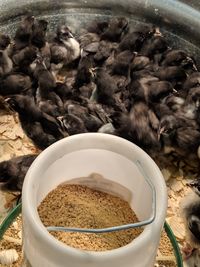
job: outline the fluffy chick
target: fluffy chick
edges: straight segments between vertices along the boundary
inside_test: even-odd
[[[0,50],[4,50],[8,47],[11,42],[11,40],[9,36],[4,34],[0,34]]]
[[[79,62],[78,68],[77,70],[77,74],[75,80],[75,84],[73,85],[77,88],[81,87],[82,86],[91,82],[92,81],[92,77],[94,76],[92,72],[93,62],[93,60],[89,57],[82,57]]]
[[[163,52],[167,50],[168,46],[166,40],[166,39],[161,36],[153,36],[149,39],[145,40],[145,41],[140,51],[141,55],[147,56],[151,58],[156,54],[158,54]]]
[[[62,119],[63,126],[65,130],[66,130],[69,135],[80,134],[78,133],[83,133],[87,132],[87,130],[84,124],[83,120],[75,115],[71,114],[66,114]]]
[[[114,49],[116,49],[116,45],[108,41],[103,40],[99,42],[98,48],[96,54],[94,56],[94,60],[99,64],[103,63],[108,57],[109,59],[109,57]]]
[[[197,150],[200,144],[200,133],[198,127],[194,127],[197,125],[193,121],[184,117],[180,117],[173,115],[167,115],[169,116],[164,116],[160,121],[159,132],[163,138],[164,143],[165,145],[173,147],[173,150],[176,149],[176,152],[181,155],[196,154],[197,156]]]
[[[100,35],[108,28],[109,24],[109,22],[107,21],[94,21],[87,27],[87,31],[90,33],[94,33],[98,35]]]
[[[17,191],[21,192],[22,190],[23,182],[26,174],[30,166],[37,156],[38,155],[24,155],[26,156],[21,156],[14,158],[10,160],[4,161],[0,163],[0,188],[6,191]]]
[[[21,73],[11,73],[13,74],[9,74],[2,78],[0,84],[0,94],[5,96],[8,95],[24,93],[25,94],[30,90],[32,90],[32,82],[29,76],[26,75]]]
[[[32,45],[33,45],[40,49],[45,46],[46,42],[46,34],[48,23],[46,20],[36,20],[33,25],[32,29],[31,40]]]
[[[155,74],[160,80],[163,80],[171,82],[173,86],[174,86],[180,83],[181,84],[183,84],[187,77],[185,71],[180,67],[174,66],[170,66],[168,67],[164,67],[159,69]]]
[[[124,50],[139,51],[145,39],[149,38],[154,32],[155,31],[154,27],[145,25],[138,25],[140,26],[136,26],[131,32],[127,33],[121,41],[119,45],[119,50],[123,51]]]
[[[28,73],[32,70],[30,70],[30,66],[37,57],[37,48],[36,48],[32,46],[28,46],[15,53],[12,58],[13,62],[18,69],[18,70],[24,72],[24,73]]]
[[[43,60],[42,59],[37,61],[36,70],[35,68],[35,73],[34,73],[38,80],[38,87],[36,93],[36,102],[39,107],[43,112],[47,113],[52,116],[56,117],[62,115],[63,111],[64,113],[63,103],[61,99],[54,91],[56,87],[56,82],[54,77],[51,72],[47,69]]]
[[[35,17],[30,15],[30,16],[23,17],[20,24],[16,31],[14,38],[14,50],[19,50],[24,48],[28,45],[29,45],[30,40],[33,30],[33,25],[35,21]]]
[[[5,75],[11,72],[13,68],[13,63],[9,56],[8,55],[7,50],[0,50],[0,77]]]
[[[79,58],[80,54],[80,46],[79,42],[75,39],[73,35],[69,29],[66,25],[59,25],[57,29],[57,36],[54,41],[51,45],[51,61],[54,65],[53,67],[58,70],[62,68],[63,66],[68,64]]]
[[[21,125],[26,134],[31,138],[38,148],[43,149],[58,140],[64,137],[64,134],[57,120],[49,115],[42,112],[35,104],[33,98],[26,96],[19,95],[15,95],[8,99],[7,98],[7,102],[12,109],[18,112]]]
[[[96,80],[96,84],[97,86],[95,94],[96,93],[97,102],[104,104],[113,106],[115,105],[115,101],[113,97],[113,95],[118,89],[117,85],[116,85],[115,81],[104,69],[100,69],[97,73]]]
[[[134,55],[131,51],[127,50],[126,50],[124,51],[123,51],[117,55],[112,65],[112,71],[111,69],[112,74],[123,75],[123,76],[127,76],[129,72],[129,68],[130,64],[134,57]]]
[[[120,41],[122,34],[127,31],[128,26],[128,22],[126,18],[125,17],[122,17],[118,18],[114,18],[110,20],[108,26],[105,30],[101,35],[101,39],[103,40],[107,40],[112,42],[116,42]]]
[[[132,140],[145,149],[152,150],[159,150],[160,148],[160,144],[158,138],[157,133],[159,126],[159,121],[153,110],[148,107],[144,102],[139,101],[134,104],[131,109],[130,112],[129,116],[131,121],[131,130]]]

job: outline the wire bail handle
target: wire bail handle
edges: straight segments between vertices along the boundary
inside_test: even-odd
[[[155,186],[154,186],[146,172],[144,170],[140,161],[136,159],[135,163],[143,176],[145,180],[149,186],[152,192],[152,209],[151,216],[147,219],[143,221],[140,222],[123,225],[105,228],[97,229],[77,228],[69,227],[49,226],[45,228],[49,231],[53,231],[71,232],[90,233],[105,233],[124,230],[135,228],[143,227],[143,226],[151,224],[155,219],[156,215],[156,193]]]

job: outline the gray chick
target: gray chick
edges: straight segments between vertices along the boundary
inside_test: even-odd
[[[22,190],[23,182],[26,174],[29,168],[32,163],[36,158],[39,155],[32,154],[34,155],[28,155],[16,157],[6,161],[0,162],[0,188],[6,191],[10,191],[21,192]]]
[[[79,42],[75,39],[73,35],[69,29],[66,25],[59,25],[57,29],[57,36],[54,41],[51,45],[51,61],[53,65],[52,66],[53,70],[58,71],[65,65],[67,65],[80,57],[80,46]]]

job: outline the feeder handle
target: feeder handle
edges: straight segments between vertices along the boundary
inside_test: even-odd
[[[140,161],[138,159],[135,163],[142,174],[145,180],[148,184],[152,192],[152,212],[150,218],[146,220],[140,222],[134,223],[118,226],[111,227],[98,229],[77,228],[50,226],[46,227],[47,230],[56,232],[57,231],[68,232],[72,232],[91,233],[104,233],[118,231],[130,229],[132,228],[136,228],[151,224],[155,219],[156,215],[156,191],[154,186],[150,179],[142,167],[142,165]]]

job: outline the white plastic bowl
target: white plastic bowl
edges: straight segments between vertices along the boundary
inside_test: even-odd
[[[167,207],[167,195],[166,186],[162,175],[159,169],[155,163],[144,151],[134,144],[123,139],[112,135],[95,133],[88,133],[71,136],[61,140],[52,145],[42,152],[32,164],[26,176],[23,188],[22,197],[22,202],[24,250],[25,256],[32,267],[124,267],[153,267],[156,254],[160,239],[160,234],[164,223]],[[139,160],[155,187],[156,191],[156,217],[153,223],[145,227],[144,231],[134,240],[129,244],[121,248],[103,252],[82,251],[68,246],[60,242],[50,235],[40,220],[37,210],[38,205],[47,194],[58,185],[63,182],[74,178],[86,176],[92,173],[99,173],[109,180],[119,183],[129,189],[132,193],[130,204],[140,220],[144,220],[150,217],[152,205],[152,193],[148,185],[135,164],[135,160]]]

